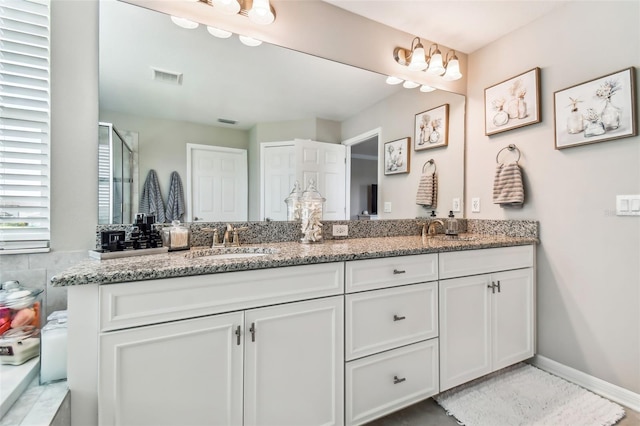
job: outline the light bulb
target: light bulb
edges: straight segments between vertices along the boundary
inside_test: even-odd
[[[232,34],[232,32],[221,29],[215,27],[207,26],[207,31],[212,35],[219,38],[229,38]]]
[[[248,15],[249,18],[252,22],[263,25],[271,24],[275,20],[275,15],[271,11],[269,0],[253,0],[253,4],[251,9],[249,10]]]
[[[410,81],[406,81],[403,83],[403,87],[408,89],[412,89],[418,87],[420,84]]]
[[[242,43],[248,46],[255,47],[255,46],[259,46],[263,42],[260,40],[258,40],[248,36],[240,35],[239,34],[239,38]]]
[[[392,85],[396,85],[402,83],[404,80],[397,77],[392,76],[388,76],[386,80],[386,83]]]
[[[462,75],[459,68],[459,62],[457,59],[453,59],[448,62],[445,73],[443,79],[447,81],[451,81],[461,79]]]
[[[236,0],[212,0],[214,7],[224,14],[231,15],[237,14],[241,10],[240,3]]]
[[[442,56],[439,50],[435,50],[437,51],[431,56],[428,67],[427,73],[440,76],[445,72],[443,65],[443,61]]]
[[[199,25],[198,23],[185,18],[178,17],[174,16],[170,16],[173,23],[183,28],[188,29],[194,29],[198,27]]]
[[[425,59],[425,54],[424,49],[421,44],[418,44],[412,53],[411,60],[408,66],[409,70],[420,71],[426,69],[428,65]]]

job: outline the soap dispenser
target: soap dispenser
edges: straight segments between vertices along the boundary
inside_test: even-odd
[[[455,236],[459,235],[458,234],[458,223],[457,219],[453,216],[453,211],[450,211],[446,223],[446,232],[445,230],[446,235]]]

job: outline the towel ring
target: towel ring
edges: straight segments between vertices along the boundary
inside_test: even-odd
[[[423,166],[422,171],[423,175],[425,173],[425,169],[427,166],[428,165],[433,165],[434,169],[433,173],[434,171],[434,174],[437,170],[435,162],[433,159],[431,159],[426,162],[425,162]]]
[[[508,149],[510,151],[517,151],[518,155],[518,157],[516,160],[517,163],[520,160],[521,154],[520,150],[513,144],[509,144],[509,145],[503,148],[497,153],[496,158],[496,163],[500,164],[499,157],[500,153],[501,153],[506,149]]]

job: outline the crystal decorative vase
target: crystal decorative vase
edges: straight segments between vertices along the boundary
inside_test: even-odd
[[[605,130],[614,130],[618,128],[620,124],[620,109],[611,103],[610,99],[607,99],[604,107],[601,113],[601,122],[603,123]]]
[[[605,133],[605,127],[602,121],[598,120],[593,120],[595,121],[589,121],[586,126],[584,130],[584,136],[587,137],[597,136],[601,135]]]
[[[581,113],[576,109],[570,113],[570,115],[567,119],[567,129],[568,133],[573,134],[581,133],[584,129],[584,120]]]

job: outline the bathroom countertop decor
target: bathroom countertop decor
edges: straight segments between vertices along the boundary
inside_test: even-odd
[[[185,251],[107,260],[94,260],[88,259],[68,269],[52,278],[51,284],[56,287],[89,284],[106,284],[155,279],[170,278],[238,271],[332,262],[432,253],[534,244],[538,242],[537,236],[515,237],[500,235],[474,234],[465,234],[456,239],[442,236],[424,238],[416,235],[388,237],[358,238],[339,240],[329,240],[320,244],[310,245],[297,242],[285,242],[244,245],[252,247],[269,249],[275,253],[256,257],[222,259],[203,256],[195,258]]]

